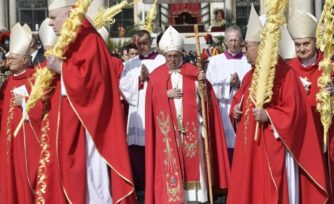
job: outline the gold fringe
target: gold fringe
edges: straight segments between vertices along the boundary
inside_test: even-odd
[[[201,189],[201,185],[199,181],[194,181],[192,182],[184,182],[183,184],[183,188],[186,190],[199,190]]]

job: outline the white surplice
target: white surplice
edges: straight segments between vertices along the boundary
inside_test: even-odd
[[[238,75],[241,82],[247,72],[251,69],[251,65],[247,61],[246,57],[244,55],[239,59],[227,59],[224,53],[222,53],[211,58],[209,62],[206,74],[207,78],[212,85],[216,96],[218,100],[221,114],[223,121],[225,137],[226,137],[226,143],[228,148],[234,148],[235,142],[235,133],[229,117],[229,112],[232,99],[234,95],[237,90],[230,87],[230,79],[232,74],[236,72]]]
[[[150,73],[158,67],[166,62],[165,57],[159,54],[153,59],[148,59],[140,60],[139,56],[136,57],[130,60],[125,64],[121,77],[119,86],[122,93],[129,105],[129,110],[127,124],[127,129],[128,145],[132,145],[145,146],[145,101],[147,85],[147,82],[144,83],[144,87],[141,89],[139,89],[139,80],[141,69],[143,63],[148,69]]]

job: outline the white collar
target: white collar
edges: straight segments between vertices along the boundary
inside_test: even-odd
[[[19,73],[15,73],[13,74],[15,77],[20,75],[26,72],[26,69],[24,70],[23,71]]]
[[[37,56],[38,50],[38,49],[34,51],[31,55],[32,60]]]
[[[235,53],[233,53],[228,50],[227,51],[234,57],[241,51],[239,50]]]

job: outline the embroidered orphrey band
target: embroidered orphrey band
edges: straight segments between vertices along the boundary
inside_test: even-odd
[[[6,142],[7,152],[6,150],[7,158],[7,162],[10,163],[11,161],[10,157],[11,157],[12,144],[11,143],[13,137],[12,128],[13,127],[11,127],[14,116],[15,98],[14,94],[12,94],[12,96],[10,100],[9,110],[8,113],[9,113],[6,121]]]
[[[50,161],[50,152],[49,148],[50,146],[49,141],[49,137],[48,133],[50,128],[49,125],[49,114],[44,112],[49,111],[49,105],[47,101],[44,105],[43,122],[42,121],[43,126],[41,130],[41,135],[40,142],[41,150],[39,163],[37,179],[37,184],[36,193],[37,197],[36,200],[36,204],[45,204],[45,200],[44,196],[46,192],[47,188],[47,182],[46,184],[47,174],[47,165]]]
[[[171,121],[169,116],[167,115],[165,116],[164,112],[160,111],[160,118],[158,115],[156,119],[159,125],[160,132],[163,134],[163,142],[165,143],[165,147],[164,151],[165,155],[165,158],[163,162],[164,163],[164,167],[166,183],[168,202],[180,202],[182,201],[181,197],[182,183],[180,180],[180,176],[176,170],[177,168],[177,161],[173,154],[173,150],[171,147],[170,142],[171,138],[168,136],[172,126],[171,125]]]

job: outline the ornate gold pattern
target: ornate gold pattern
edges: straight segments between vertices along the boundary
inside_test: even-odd
[[[249,114],[250,110],[249,112],[251,102],[249,97],[246,101],[246,107],[245,118],[243,126],[244,124],[244,139],[243,137],[244,152],[246,152],[247,138],[247,134],[249,122]]]
[[[178,178],[178,174],[179,173],[175,172],[171,174],[173,175],[167,174],[166,173],[166,177],[167,181],[166,184],[168,196],[168,202],[181,202],[180,191],[181,191],[180,182]]]
[[[6,140],[7,152],[6,150],[7,158],[7,162],[10,163],[11,161],[10,157],[11,157],[12,144],[11,143],[13,136],[12,132],[12,128],[11,127],[14,116],[15,98],[14,94],[12,92],[12,95],[10,101],[9,109],[8,114],[9,112],[6,122]]]
[[[181,189],[181,184],[178,173],[177,173],[176,169],[176,165],[177,161],[173,154],[173,151],[170,145],[171,140],[168,136],[169,133],[172,126],[171,125],[171,120],[169,116],[165,115],[163,111],[160,112],[160,116],[159,118],[159,114],[156,119],[158,124],[159,124],[160,132],[162,133],[164,137],[163,141],[165,144],[165,150],[164,148],[165,157],[164,162],[163,162],[165,166],[164,170],[166,171],[165,178],[166,176],[166,185],[168,198],[168,202],[181,202],[181,198],[180,194],[182,187]]]
[[[192,158],[197,155],[196,154],[198,151],[197,129],[195,124],[194,123],[194,122],[191,123],[191,127],[189,128],[190,125],[188,121],[186,124],[185,132],[187,132],[184,134],[183,141],[184,148],[186,155],[187,158]]]
[[[44,204],[45,202],[44,194],[46,193],[47,189],[47,185],[46,181],[47,177],[46,172],[47,174],[47,165],[50,161],[50,154],[51,154],[49,149],[50,145],[49,142],[49,137],[48,133],[50,129],[49,126],[49,116],[48,112],[49,110],[49,100],[46,100],[46,103],[44,104],[43,111],[43,118],[42,122],[43,126],[41,130],[42,134],[40,140],[41,151],[40,156],[38,171],[37,180],[37,184],[36,193],[37,197],[36,200],[36,204]]]

